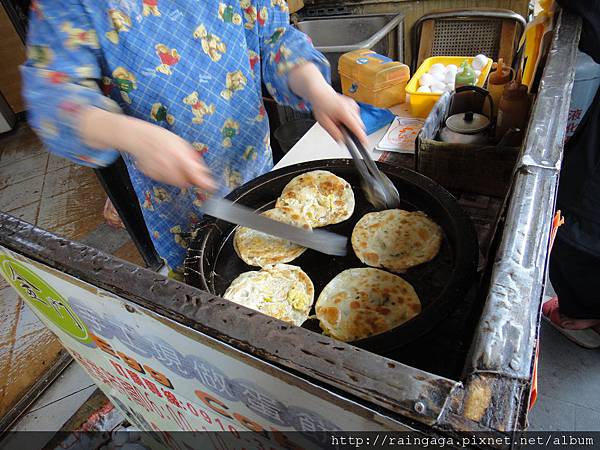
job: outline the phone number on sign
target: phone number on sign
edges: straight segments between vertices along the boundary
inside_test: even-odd
[[[181,397],[170,389],[160,386],[140,374],[136,374],[124,368],[114,361],[110,361],[116,373],[112,373],[73,350],[73,356],[93,377],[110,386],[111,391],[119,393],[121,397],[138,406],[137,408],[131,408],[114,396],[109,397],[141,430],[154,430],[153,437],[159,438],[160,442],[171,448],[189,449],[188,445],[178,445],[181,440],[195,439],[203,436],[211,439],[204,444],[215,441],[217,443],[228,435],[247,444],[253,443],[254,447],[239,447],[249,450],[294,450],[302,448],[291,441],[281,432],[271,427],[267,430],[260,424],[238,412],[234,411],[221,400],[201,390],[195,390],[195,394],[208,410]],[[158,416],[161,420],[172,424],[168,428],[180,430],[187,433],[171,433],[161,431],[161,427],[143,415],[143,411]],[[227,438],[228,444],[227,448],[233,448],[231,440]],[[207,432],[212,434],[206,436]]]

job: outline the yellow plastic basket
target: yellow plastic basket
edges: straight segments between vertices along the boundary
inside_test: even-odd
[[[418,81],[423,74],[427,72],[432,65],[436,63],[440,63],[445,65],[454,64],[458,66],[465,60],[472,64],[474,57],[446,56],[439,56],[425,59],[408,83],[406,87],[406,92],[409,96],[410,111],[412,116],[425,118],[429,113],[441,95],[433,93],[420,93],[416,91],[419,88]],[[490,57],[487,64],[482,71],[476,85],[480,87],[483,87],[491,69],[493,62]]]

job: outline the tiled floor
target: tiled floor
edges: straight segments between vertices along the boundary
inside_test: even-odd
[[[142,264],[142,260],[126,232],[112,228],[105,224],[102,213],[106,197],[93,171],[47,153],[36,137],[26,125],[21,124],[14,132],[0,136],[0,211],[6,212],[54,233],[85,242],[138,264]],[[6,283],[0,278],[0,417],[28,390],[31,384],[55,361],[61,348],[60,344]],[[32,429],[52,429],[54,423],[64,415],[74,412],[92,392],[92,382],[77,365],[71,365],[67,374],[58,380],[32,407],[21,427],[28,426]],[[86,389],[80,390],[81,383],[86,384]],[[44,418],[55,421],[43,423]]]
[[[0,138],[0,209],[55,233],[85,242],[129,261],[142,264],[139,254],[124,230],[116,231],[103,223],[102,209],[106,198],[92,170],[78,166],[44,152],[39,142],[26,126],[20,126],[16,132]],[[530,428],[534,430],[600,430],[600,351],[584,350],[571,343],[546,324],[542,324],[539,367],[538,402],[529,417]],[[10,288],[0,280],[0,414],[18,398],[55,358],[60,346]],[[41,396],[18,425],[18,429],[36,430],[55,429],[63,424],[68,418],[93,392],[92,382],[77,365],[72,364],[52,387]]]
[[[600,431],[600,350],[590,350],[582,348],[570,341],[546,322],[542,321],[540,332],[540,352],[538,364],[538,401],[529,416],[530,429],[537,431]],[[549,281],[545,293],[545,299],[557,295]]]
[[[58,356],[62,347],[50,331],[46,329],[32,312],[17,295],[11,287],[6,287],[0,290],[0,416],[4,415],[22,396],[37,379],[51,366]]]
[[[540,341],[540,351],[538,383],[539,400],[529,417],[530,429],[542,431],[600,431],[600,350],[590,350],[584,349],[567,340],[564,336],[543,321],[541,328]]]
[[[26,415],[13,427],[14,431],[32,430],[39,431],[55,431],[61,428],[64,423],[68,421],[77,408],[95,391],[96,387],[92,380],[74,361],[69,366],[31,407]],[[72,405],[77,405],[74,409]]]

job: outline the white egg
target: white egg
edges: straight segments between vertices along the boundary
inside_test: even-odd
[[[440,93],[444,92],[444,91],[446,84],[442,82],[438,81],[433,82],[430,87],[432,93]]]
[[[445,80],[446,75],[446,71],[444,70],[440,71],[433,72],[432,75],[436,81],[444,82]]]
[[[430,93],[431,91],[430,87],[428,86],[422,85],[424,86],[420,86],[417,90],[417,92],[422,93]]]
[[[488,63],[488,59],[485,55],[481,54],[478,54],[473,60],[472,65],[475,71],[476,70],[482,70]]]
[[[443,81],[448,84],[450,83],[454,83],[455,81],[456,73],[449,70],[446,73]]]
[[[455,84],[454,82],[452,83],[446,83],[445,87],[445,91],[448,92],[453,92],[455,89]]]
[[[474,70],[474,73],[475,75],[477,81],[481,75],[482,71],[480,70]]]
[[[458,71],[458,67],[454,64],[450,64],[446,66],[446,71],[449,72],[453,72],[451,73],[456,74]]]
[[[445,71],[445,67],[443,64],[439,63],[436,63],[432,65],[429,70],[430,73],[433,74],[437,72],[441,72]]]
[[[434,64],[429,70],[429,74],[431,74],[434,78],[438,80],[442,77],[444,76],[445,70],[444,66],[440,64]]]
[[[429,86],[435,81],[434,77],[430,74],[428,73],[426,73],[422,75],[419,80],[419,85],[422,86]]]

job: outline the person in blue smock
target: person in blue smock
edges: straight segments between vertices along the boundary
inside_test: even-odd
[[[278,102],[305,111],[312,109],[315,118],[337,140],[342,140],[338,124],[345,124],[364,140],[364,133],[356,104],[335,92],[328,84],[330,69],[324,57],[314,49],[307,36],[290,26],[286,0],[78,0],[61,2],[38,0],[32,2],[28,35],[28,58],[22,69],[30,123],[51,152],[90,167],[109,166],[121,153],[126,164],[149,231],[158,253],[175,273],[180,273],[188,244],[185,237],[200,218],[202,202],[209,190],[219,197],[272,168],[268,121],[262,99],[261,81]]]

